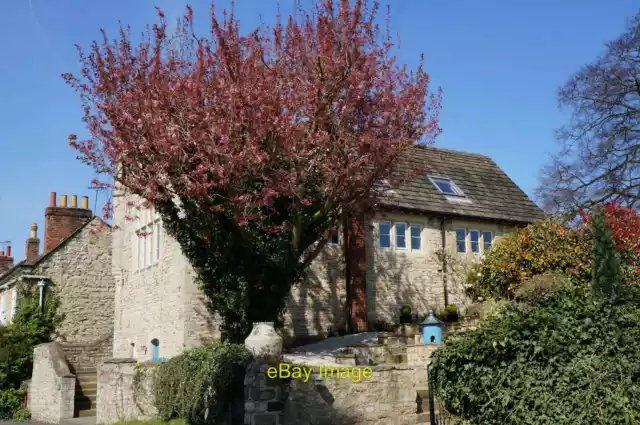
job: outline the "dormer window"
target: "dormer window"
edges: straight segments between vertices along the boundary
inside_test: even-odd
[[[464,194],[455,184],[451,179],[442,177],[433,176],[429,176],[429,179],[440,192],[446,195],[453,196],[464,196]]]

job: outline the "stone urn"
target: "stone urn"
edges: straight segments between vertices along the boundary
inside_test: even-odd
[[[253,324],[253,328],[251,333],[245,340],[245,345],[250,352],[258,359],[263,359],[268,361],[277,362],[281,360],[282,354],[283,339],[276,331],[273,322],[257,322]]]

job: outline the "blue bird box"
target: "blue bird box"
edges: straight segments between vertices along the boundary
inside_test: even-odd
[[[443,322],[439,321],[434,315],[433,311],[430,311],[427,318],[420,324],[422,330],[423,338],[423,342],[426,344],[433,344],[431,343],[442,344],[442,338]]]

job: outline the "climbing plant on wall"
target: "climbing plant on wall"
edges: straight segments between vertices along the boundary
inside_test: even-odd
[[[44,305],[40,307],[39,289],[34,285],[20,284],[18,288],[17,305],[16,313],[12,318],[10,323],[0,327],[0,417],[11,418],[20,408],[22,400],[22,385],[24,381],[31,379],[33,363],[33,350],[36,345],[43,343],[50,342],[53,334],[63,318],[58,311],[59,300],[54,291],[49,291],[44,299]]]

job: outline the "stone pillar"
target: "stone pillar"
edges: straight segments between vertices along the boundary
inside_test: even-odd
[[[268,373],[270,367],[276,366],[282,360],[282,337],[276,332],[272,323],[261,322],[254,324],[252,332],[245,341],[245,346],[255,356],[255,360],[246,368],[245,381],[245,404],[244,425],[285,425],[284,418],[284,394],[282,381],[273,373]]]

